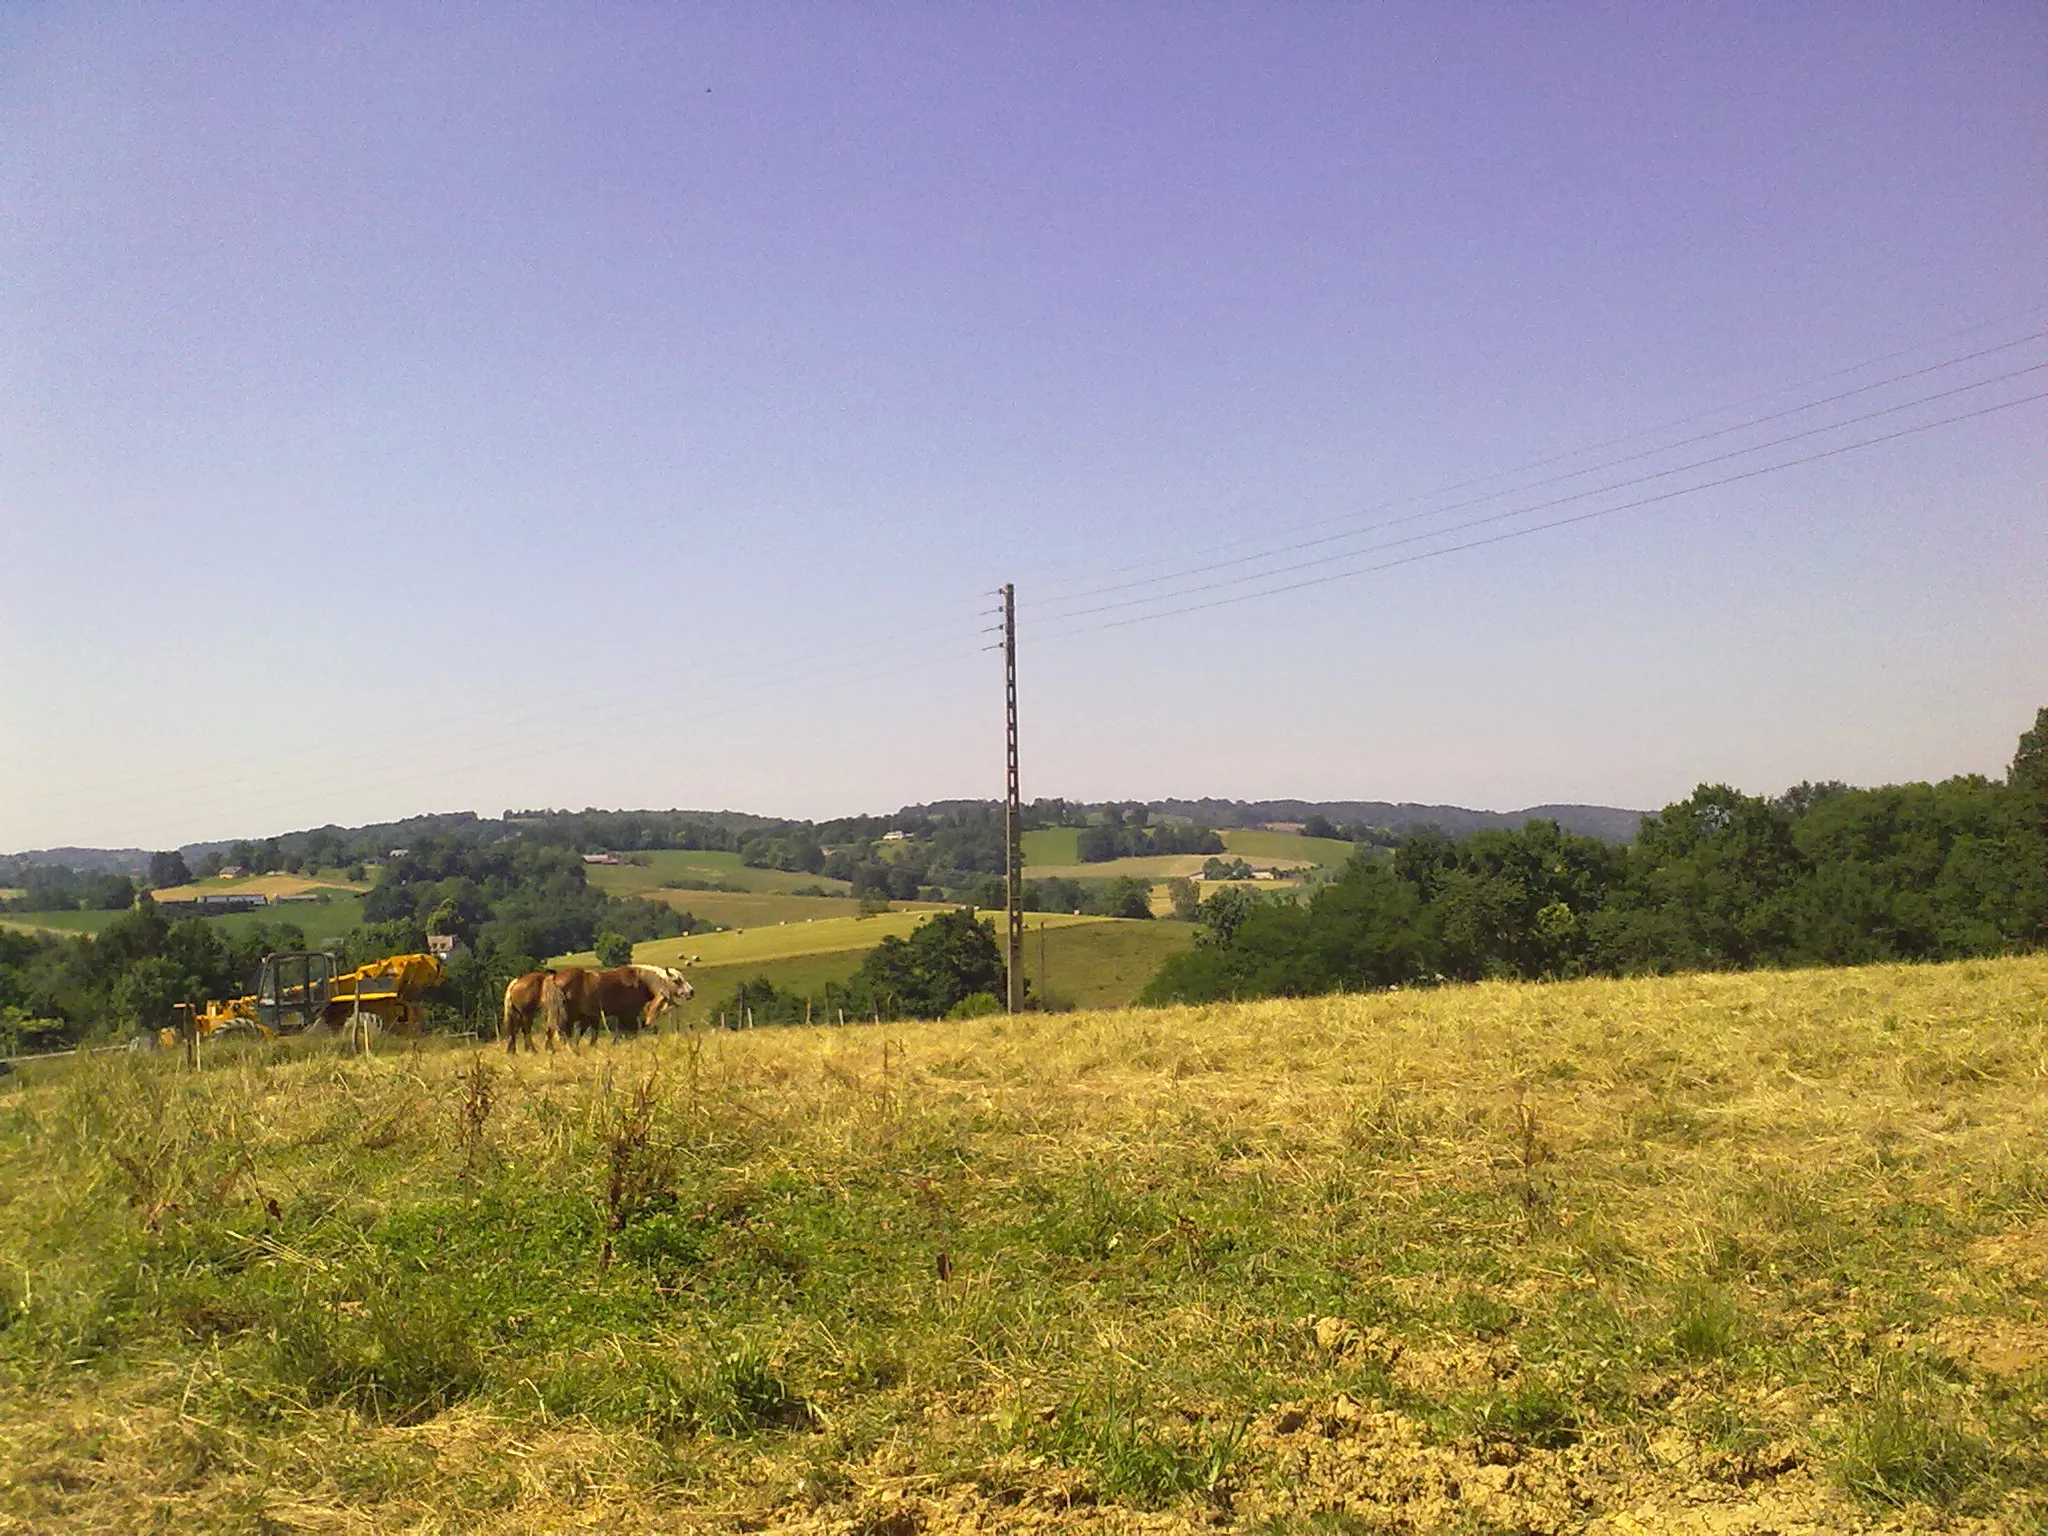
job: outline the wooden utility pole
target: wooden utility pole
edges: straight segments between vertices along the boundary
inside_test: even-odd
[[[1006,705],[1006,786],[1005,809],[1006,856],[1006,933],[1007,1011],[1012,1014],[1022,1011],[1025,991],[1022,898],[1022,871],[1016,677],[1016,642],[1014,584],[1005,584],[1000,591],[1003,599],[1003,641]]]

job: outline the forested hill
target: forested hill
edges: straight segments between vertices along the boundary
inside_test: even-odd
[[[1376,802],[1314,802],[1299,800],[1238,801],[1213,799],[1169,800],[1149,802],[1153,814],[1186,817],[1201,825],[1223,828],[1304,822],[1317,815],[1332,823],[1382,828],[1393,831],[1431,826],[1456,837],[1483,830],[1518,830],[1531,820],[1552,820],[1567,832],[1622,844],[1633,838],[1646,811],[1591,805],[1541,805],[1510,812],[1492,812],[1447,805]]]
[[[423,837],[452,836],[466,842],[488,842],[513,835],[583,849],[735,845],[745,837],[799,824],[778,818],[730,811],[593,811],[508,811],[501,821],[466,812],[443,812],[352,828],[333,825],[278,835],[260,843],[220,841],[185,843],[177,851],[195,871],[211,854],[228,863],[260,868],[289,867],[289,861],[341,863],[353,859],[375,859]],[[1546,805],[1513,812],[1491,812],[1444,805],[1349,801],[1170,799],[1148,802],[1151,814],[1186,818],[1203,827],[1229,828],[1304,822],[1318,816],[1334,824],[1399,832],[1431,826],[1455,837],[1482,830],[1518,830],[1532,819],[1555,820],[1565,831],[1619,844],[1630,841],[1644,812],[1603,806]],[[67,847],[0,855],[0,885],[19,883],[31,867],[62,866],[82,873],[144,875],[152,858],[147,850]],[[907,806],[895,814],[828,824],[849,838],[878,836],[890,827],[985,814],[998,800],[959,800]],[[1080,802],[1040,801],[1033,806],[1032,824],[1064,825],[1090,810]]]

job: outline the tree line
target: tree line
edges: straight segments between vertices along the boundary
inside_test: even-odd
[[[1201,903],[1197,945],[1165,962],[1143,995],[1155,1003],[1294,995],[1444,981],[1644,974],[1690,970],[1942,960],[2010,953],[2048,942],[2048,709],[2024,736],[2003,782],[1976,776],[1867,789],[1809,782],[1771,799],[1712,785],[1644,820],[1632,844],[1616,845],[1564,832],[1550,820],[1455,838],[1434,831],[1407,836],[1389,852],[1363,851],[1305,903],[1229,888]]]

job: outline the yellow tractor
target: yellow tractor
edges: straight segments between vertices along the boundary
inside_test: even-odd
[[[415,1033],[425,1014],[417,998],[442,980],[443,963],[433,954],[413,953],[391,956],[343,973],[332,952],[286,951],[264,957],[255,992],[237,999],[210,1002],[193,1016],[192,1030],[199,1039],[243,1033],[259,1034],[266,1038],[323,1027],[346,1031],[358,1043],[375,1029]],[[178,1028],[166,1028],[158,1033],[161,1045],[174,1048],[181,1041]]]

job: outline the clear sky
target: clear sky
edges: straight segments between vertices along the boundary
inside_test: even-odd
[[[1504,809],[1555,800],[1658,806],[1709,780],[1771,793],[1805,777],[1870,782],[2001,770],[2048,686],[2048,370],[2048,8],[2037,5],[52,5],[0,10],[0,850],[69,843],[153,846],[454,808],[687,805],[817,816],[1001,791],[1001,676],[978,616],[1001,581],[1019,588],[1025,795],[1410,798]]]

